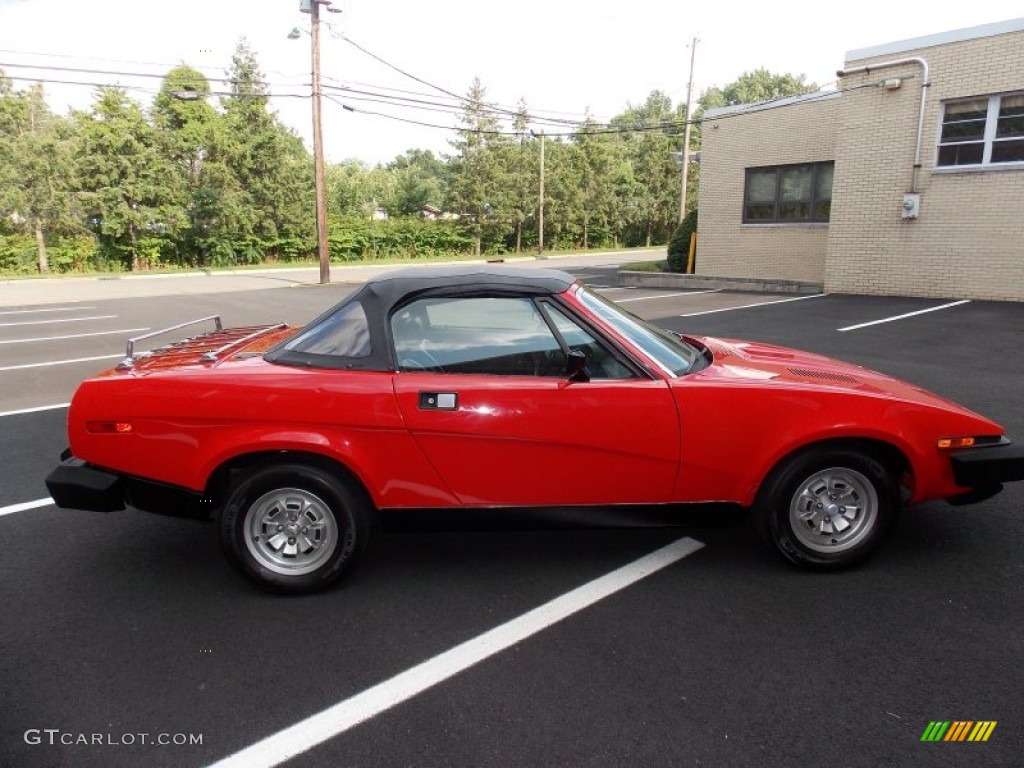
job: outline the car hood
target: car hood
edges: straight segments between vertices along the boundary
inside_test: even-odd
[[[725,339],[710,337],[686,336],[688,341],[707,348],[712,353],[712,364],[697,375],[737,385],[749,384],[830,391],[843,391],[871,397],[897,399],[959,412],[966,416],[985,418],[971,410],[922,388],[897,378],[860,366],[813,353],[764,343],[735,339]]]

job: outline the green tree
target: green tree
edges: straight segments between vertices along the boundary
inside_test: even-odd
[[[387,165],[386,169],[393,178],[393,201],[387,212],[392,215],[414,215],[419,213],[425,205],[441,206],[443,202],[443,190],[446,169],[444,163],[429,150],[411,149]]]
[[[775,74],[764,68],[742,73],[735,81],[721,87],[714,86],[704,91],[699,98],[693,118],[695,122],[691,134],[691,149],[700,148],[701,136],[703,115],[707,110],[733,105],[758,103],[818,91],[820,87],[815,83],[808,83],[804,74]]]
[[[152,105],[151,113],[161,150],[170,164],[165,184],[169,199],[163,223],[179,248],[179,260],[191,265],[209,263],[219,244],[232,239],[248,218],[239,184],[226,163],[227,139],[225,121],[209,102],[210,86],[203,73],[184,65],[169,70]]]
[[[590,249],[596,231],[598,241],[605,242],[612,238],[619,207],[616,190],[620,182],[625,157],[622,139],[618,134],[598,131],[596,124],[589,115],[573,137],[576,165],[582,199],[582,249]]]
[[[229,71],[230,95],[223,99],[225,127],[223,149],[225,165],[239,184],[242,207],[250,213],[238,219],[237,225],[240,236],[254,238],[259,247],[268,249],[272,255],[297,246],[300,241],[313,238],[315,219],[312,159],[297,136],[282,125],[268,107],[268,90],[257,60],[246,41],[242,40],[237,45]]]
[[[91,226],[100,235],[101,245],[129,269],[139,269],[157,262],[166,243],[162,236],[166,229],[164,217],[173,201],[165,182],[171,172],[170,164],[159,148],[154,130],[146,120],[141,107],[118,88],[104,87],[98,89],[95,103],[89,113],[78,115],[81,148],[78,154],[78,171],[82,192],[82,204]]]
[[[633,226],[637,227],[644,245],[650,246],[655,239],[665,242],[678,215],[678,171],[671,154],[677,149],[681,130],[669,98],[659,91],[652,91],[642,105],[636,107],[630,106],[623,114],[613,118],[612,124],[632,132],[626,134],[626,146],[633,172],[631,183],[623,189],[629,196],[624,208]]]
[[[370,192],[369,169],[361,160],[349,159],[337,164],[328,165],[325,171],[328,191],[328,205],[330,214],[343,218],[357,218],[368,217],[372,212],[368,207],[368,203],[374,195]]]
[[[492,221],[502,181],[501,169],[494,148],[501,144],[500,124],[491,106],[485,100],[486,92],[479,78],[475,78],[466,97],[455,139],[450,143],[457,153],[451,160],[451,184],[449,190],[449,206],[467,220],[472,222],[476,256],[481,254],[484,228]]]
[[[497,155],[496,159],[504,182],[499,185],[495,194],[498,209],[511,223],[514,229],[514,252],[522,252],[524,226],[527,220],[534,215],[538,207],[539,164],[539,139],[533,138],[528,126],[530,118],[525,101],[521,98],[512,122],[513,138],[502,142],[496,148]]]
[[[68,120],[54,115],[48,109],[41,84],[34,84],[26,92],[16,93],[0,74],[0,201],[0,208],[15,227],[31,234],[35,240],[37,270],[42,273],[51,271],[47,249],[47,237],[79,231],[81,216],[77,205],[73,166],[75,136]]]

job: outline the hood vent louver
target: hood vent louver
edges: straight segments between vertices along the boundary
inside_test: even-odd
[[[789,372],[799,377],[819,381],[847,384],[857,384],[861,383],[857,378],[844,374],[812,369],[796,368],[788,368]]]

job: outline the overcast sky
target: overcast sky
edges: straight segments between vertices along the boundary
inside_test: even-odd
[[[708,87],[728,84],[744,72],[763,67],[775,73],[801,74],[822,85],[833,84],[846,51],[1023,16],[1021,0],[928,3],[863,0],[843,3],[802,0],[689,2],[666,0],[519,0],[511,3],[453,0],[431,3],[402,0],[334,0],[340,14],[323,14],[322,69],[325,84],[352,89],[335,95],[350,107],[448,127],[456,123],[452,114],[367,101],[354,90],[393,94],[401,88],[408,97],[437,102],[445,96],[388,68],[342,39],[342,35],[384,60],[433,85],[464,95],[476,75],[483,82],[489,101],[512,107],[523,98],[530,110],[580,120],[587,111],[604,121],[659,88],[676,103],[685,101],[690,62],[689,41],[696,35],[695,97]],[[273,93],[304,95],[272,101],[279,117],[309,143],[311,124],[309,92],[310,38],[286,38],[293,26],[309,30],[309,16],[299,12],[299,0],[0,0],[0,66],[10,76],[111,83],[133,87],[130,93],[147,107],[160,79],[21,68],[10,65],[27,64],[161,74],[182,61],[213,77],[222,77],[238,39],[245,36],[258,57]],[[412,147],[448,152],[451,130],[421,127],[369,114],[345,111],[339,103],[324,101],[325,152],[330,162],[354,157],[371,164],[388,161]],[[91,104],[92,87],[46,84],[49,103],[57,111]]]

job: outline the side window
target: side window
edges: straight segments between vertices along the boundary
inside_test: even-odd
[[[573,350],[583,351],[587,358],[587,367],[591,377],[595,379],[624,379],[636,377],[630,368],[617,359],[609,348],[561,310],[551,304],[545,304],[547,311],[553,323],[568,346]],[[562,372],[564,373],[565,359],[562,355]]]
[[[354,302],[346,305],[317,324],[304,330],[286,345],[285,349],[304,353],[348,357],[365,357],[371,354],[372,350],[368,324],[365,312],[360,302]]]
[[[556,339],[531,299],[502,297],[474,298],[428,298],[415,301],[394,313],[390,321],[399,370],[423,370],[436,372],[502,375],[551,376],[564,375],[565,357]]]

